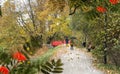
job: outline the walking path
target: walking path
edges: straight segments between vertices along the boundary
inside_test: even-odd
[[[57,58],[61,58],[62,61],[64,65],[63,66],[64,70],[62,74],[103,74],[105,73],[101,71],[96,69],[92,64],[93,58],[87,54],[86,53],[86,52],[79,50],[81,49],[74,48],[74,50],[70,50],[70,48],[65,46],[62,46],[64,47],[57,52],[56,53],[54,57]]]

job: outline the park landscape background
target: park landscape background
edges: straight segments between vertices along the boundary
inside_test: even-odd
[[[64,40],[66,36],[70,39],[75,37],[75,46],[79,48],[83,48],[81,43],[86,42],[87,44],[92,41],[92,46],[96,47],[89,53],[92,53],[97,59],[95,63],[98,68],[103,69],[109,73],[107,74],[110,74],[109,71],[114,74],[114,73],[119,74],[120,66],[120,57],[119,59],[120,51],[120,0],[105,0],[107,1],[101,0],[19,0],[21,1],[13,0],[7,0],[1,5],[0,12],[0,65],[1,65],[0,69],[0,73],[4,74],[2,68],[5,68],[7,74],[8,73],[14,74],[18,74],[22,72],[22,74],[34,74],[38,72],[41,72],[41,64],[45,63],[46,61],[50,61],[49,57],[54,54],[58,47],[53,48],[50,46],[51,42],[56,41],[64,41]],[[39,53],[37,52],[40,51]],[[38,53],[37,55],[35,54]],[[21,57],[18,56],[23,56]]]

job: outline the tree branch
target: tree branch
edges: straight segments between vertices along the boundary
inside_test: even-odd
[[[76,11],[76,10],[80,5],[77,6],[76,5],[73,11],[74,12],[70,12],[69,15],[73,15]]]
[[[0,15],[2,18],[2,9],[0,4]]]

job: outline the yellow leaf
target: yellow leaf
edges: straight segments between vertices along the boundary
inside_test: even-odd
[[[30,49],[28,46],[27,48],[28,52]]]

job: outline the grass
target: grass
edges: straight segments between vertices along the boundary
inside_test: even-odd
[[[107,63],[109,64],[104,64],[102,61],[101,63],[99,58],[98,60],[99,56],[97,59],[96,56],[94,55],[93,54],[94,58],[96,58],[96,61],[95,59],[94,62],[95,67],[105,72],[105,74],[120,74],[120,67],[113,65],[115,64],[111,64]],[[102,58],[101,57],[101,59],[102,59]]]
[[[35,63],[39,61],[39,63],[40,65],[46,62],[47,61],[48,61],[55,51],[56,51],[61,47],[59,46],[51,49],[50,49],[44,54],[35,58],[36,59],[31,59],[31,61]]]
[[[100,64],[96,63],[97,68],[102,70],[105,71],[105,74],[120,74],[120,67],[115,66],[115,65],[108,64],[98,63]]]
[[[95,52],[98,50],[94,51],[92,53],[94,58],[96,58],[96,60],[94,60],[94,65],[99,69],[105,72],[105,74],[120,74],[120,67],[116,66],[112,64],[107,63],[109,64],[106,64],[102,63],[102,60],[100,60],[104,58],[100,58],[104,56],[100,54],[104,52],[100,52],[98,55],[98,52]],[[97,53],[97,54],[96,55],[96,53]],[[99,59],[98,60],[98,58],[99,58]]]

